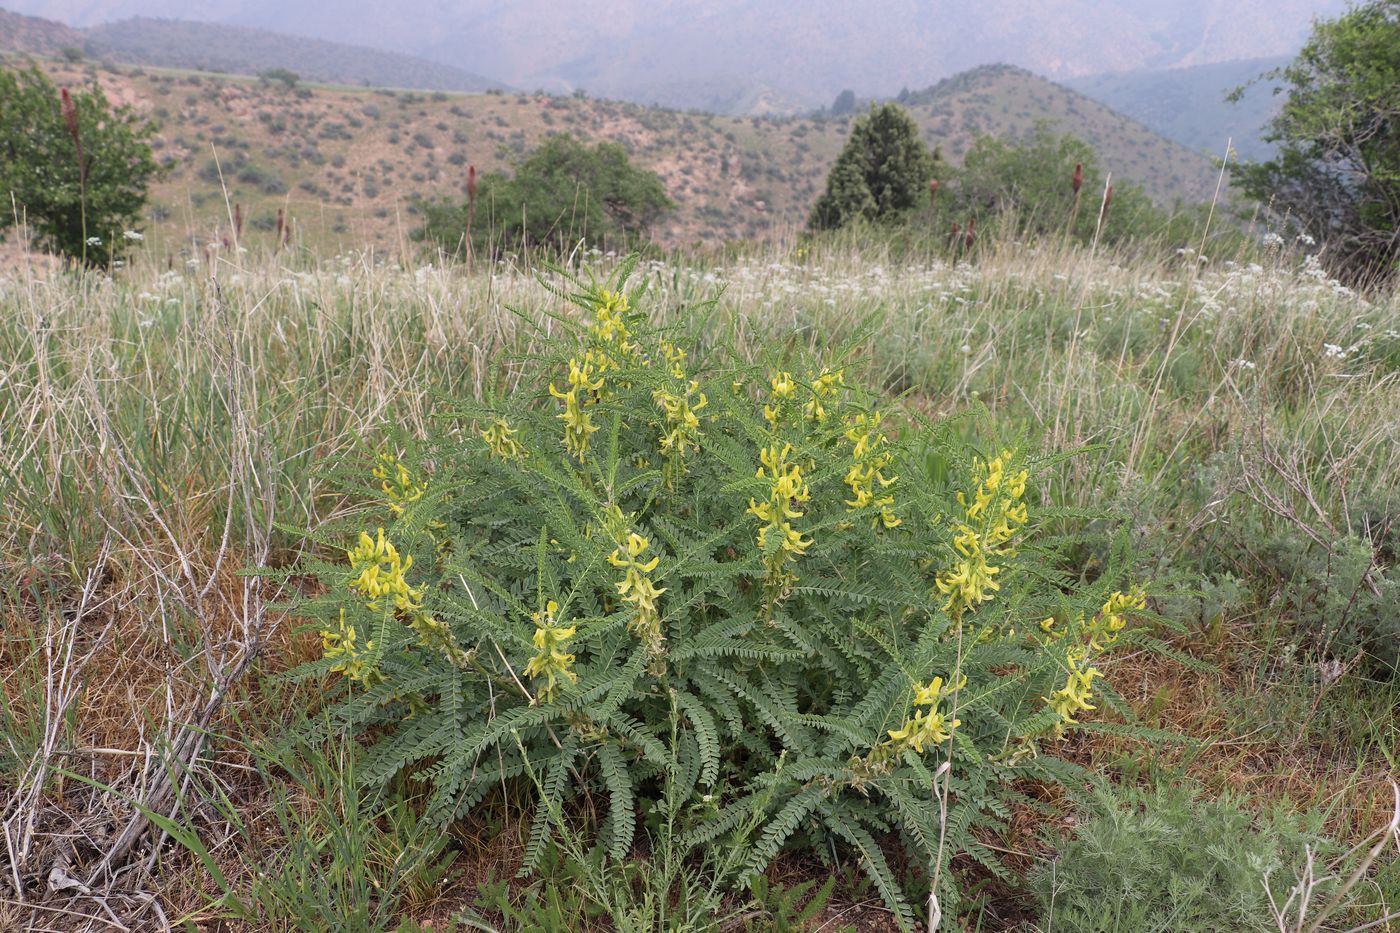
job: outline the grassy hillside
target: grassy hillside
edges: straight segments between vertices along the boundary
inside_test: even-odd
[[[1266,125],[1277,111],[1280,100],[1272,94],[1269,81],[1250,86],[1239,102],[1230,104],[1225,98],[1231,91],[1290,61],[1286,58],[1266,58],[1166,70],[1102,75],[1069,79],[1064,83],[1073,89],[1143,123],[1157,133],[1197,151],[1220,154],[1229,138],[1242,159],[1267,158],[1272,148],[1262,140]]]
[[[24,895],[0,899],[0,928],[108,929],[83,899],[45,885],[55,863],[84,878],[131,809],[58,768],[141,795],[161,773],[164,728],[194,719],[210,695],[211,676],[254,639],[261,651],[206,724],[213,735],[174,816],[214,849],[205,865],[163,845],[148,870],[141,849],[102,906],[131,929],[155,928],[153,902],[172,918],[209,906],[211,864],[242,892],[261,882],[263,922],[219,928],[258,931],[297,911],[393,913],[386,886],[365,897],[346,887],[346,873],[408,885],[397,912],[448,930],[447,916],[471,904],[494,911],[491,880],[512,878],[529,834],[519,803],[492,795],[433,836],[456,856],[440,873],[402,856],[416,845],[412,780],[383,820],[347,790],[351,745],[334,746],[320,766],[268,763],[299,716],[315,717],[335,677],[296,687],[276,675],[321,653],[321,641],[263,606],[305,579],[237,575],[249,562],[283,566],[308,549],[343,567],[341,517],[372,523],[384,511],[367,448],[398,432],[418,438],[473,399],[513,386],[538,359],[534,329],[568,310],[523,267],[468,270],[378,262],[372,255],[274,257],[256,248],[191,270],[139,264],[114,276],[37,275],[27,268],[0,277],[0,447],[13,453],[0,477],[7,508],[0,515],[0,799],[23,800],[11,825]],[[1162,623],[1134,622],[1170,642],[1162,654],[1137,649],[1105,662],[1085,728],[1045,746],[1119,787],[1176,785],[1215,798],[1231,793],[1259,818],[1230,832],[1307,815],[1336,840],[1358,840],[1391,817],[1390,776],[1400,758],[1400,689],[1394,674],[1362,661],[1356,638],[1393,631],[1400,444],[1400,306],[1393,296],[1360,297],[1320,276],[1314,262],[1289,250],[1210,263],[1137,264],[1122,256],[991,243],[954,269],[933,256],[895,256],[879,243],[841,240],[734,256],[646,263],[647,308],[699,348],[732,334],[742,361],[769,365],[780,346],[861,347],[848,373],[988,450],[1011,438],[1029,450],[1078,455],[1040,462],[1032,482],[1036,533],[1080,542],[1071,577],[1096,574],[1110,549],[1109,534],[1081,516],[1115,510]],[[951,928],[993,930],[1049,928],[1020,882],[1082,823],[1073,801],[1050,789],[976,860],[994,860],[1005,877],[993,884],[972,858],[953,860],[953,872],[982,895]],[[774,868],[772,884],[835,876],[834,906],[807,928],[891,930],[848,845],[831,842],[843,868],[793,860]],[[1339,930],[1369,924],[1400,906],[1400,869],[1378,860]],[[565,904],[552,929],[635,929],[579,904],[567,865],[546,876]],[[1201,886],[1208,898],[1227,883],[1259,900],[1264,868],[1227,846],[1207,854],[1228,866]],[[1135,860],[1199,864],[1199,834],[1222,823],[1129,849]],[[1210,930],[1273,928],[1262,912]],[[749,914],[754,932],[798,928],[768,924],[767,904]],[[1059,862],[1061,884],[1082,880],[1083,864]],[[1141,739],[1113,727],[1130,720],[1155,731]],[[305,882],[314,865],[329,865],[326,885]],[[700,351],[687,366],[731,366]],[[1271,875],[1286,889],[1297,861]],[[500,930],[533,925],[507,916]]]
[[[851,118],[738,118],[682,112],[589,98],[501,94],[459,95],[326,86],[288,88],[277,82],[184,72],[50,61],[45,65],[58,81],[77,84],[97,80],[113,98],[152,114],[161,127],[157,156],[169,169],[155,189],[151,235],[176,249],[227,237],[232,204],[242,205],[245,240],[269,236],[279,207],[288,212],[303,243],[328,250],[357,243],[396,249],[416,223],[409,206],[419,197],[463,197],[468,163],[483,171],[508,167],[550,133],[568,132],[587,140],[609,139],[625,145],[635,162],[659,172],[679,210],[656,235],[661,244],[714,243],[741,238],[769,238],[802,225],[849,130]],[[1215,180],[1208,160],[1081,96],[1016,68],[983,68],[918,94],[913,109],[929,141],[956,160],[979,132],[1022,136],[1042,118],[1093,143],[1116,178],[1140,181],[1159,200],[1207,197]]]

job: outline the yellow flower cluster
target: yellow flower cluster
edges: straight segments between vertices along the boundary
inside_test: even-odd
[[[375,539],[362,532],[355,548],[347,552],[354,576],[348,587],[365,598],[367,608],[374,612],[380,612],[385,598],[389,599],[392,611],[409,624],[423,645],[441,652],[457,667],[464,667],[472,661],[472,654],[458,647],[447,624],[423,610],[422,590],[408,585],[405,574],[413,565],[412,555],[401,557],[395,546],[385,536],[383,528],[379,528]]]
[[[685,362],[687,355],[684,350],[667,341],[662,340],[660,344],[660,349],[670,369],[671,375],[678,380],[686,380]]]
[[[1138,586],[1134,586],[1126,593],[1119,591],[1112,593],[1091,625],[1089,632],[1089,646],[1094,651],[1101,651],[1112,645],[1126,626],[1129,613],[1143,611],[1146,606],[1146,598],[1144,590]]]
[[[537,679],[545,678],[547,682],[536,690],[536,702],[545,703],[552,701],[559,676],[566,678],[572,683],[577,683],[577,676],[570,668],[575,659],[574,655],[563,650],[566,644],[574,635],[577,629],[573,626],[560,626],[557,621],[559,607],[557,601],[549,600],[543,613],[534,613],[532,617],[537,627],[532,640],[537,651],[524,668],[526,676]]]
[[[798,385],[793,379],[789,372],[781,371],[770,376],[771,404],[765,404],[764,411],[764,416],[773,427],[777,427],[783,420],[787,409],[797,393]]]
[[[854,499],[845,500],[849,512],[868,511],[872,514],[872,527],[895,528],[902,522],[892,511],[893,497],[882,492],[896,482],[897,476],[886,477],[882,471],[889,466],[893,458],[887,446],[887,439],[879,429],[881,414],[877,411],[870,415],[858,414],[848,418],[846,422],[849,426],[845,436],[853,445],[852,454],[853,464],[845,476],[845,482],[851,489]]]
[[[810,421],[820,424],[826,420],[828,405],[839,399],[841,391],[846,388],[843,370],[832,371],[824,368],[821,373],[814,378],[809,377],[811,385],[812,397],[803,407],[804,416]]]
[[[851,763],[857,782],[886,773],[898,757],[907,749],[923,755],[925,744],[935,747],[948,741],[962,721],[952,718],[939,708],[943,700],[966,685],[966,677],[961,678],[957,684],[945,683],[942,677],[935,677],[927,686],[917,686],[913,703],[914,708],[899,729],[888,730],[888,739],[875,745],[863,759],[853,759]]]
[[[658,566],[659,557],[653,556],[648,560],[644,556],[651,544],[647,538],[633,531],[628,531],[608,559],[613,566],[624,571],[623,579],[616,584],[620,598],[633,608],[636,614],[628,624],[629,630],[647,645],[649,656],[656,660],[663,654],[664,637],[662,633],[658,599],[665,589],[657,588],[649,576]]]
[[[604,379],[598,367],[598,359],[593,350],[585,352],[582,362],[575,358],[569,360],[568,391],[559,391],[551,381],[549,391],[552,396],[563,401],[566,409],[557,417],[565,424],[564,442],[566,450],[580,462],[584,460],[590,437],[598,428],[592,421],[586,409],[596,402],[604,386]]]
[[[631,312],[629,296],[625,293],[599,289],[593,298],[595,319],[590,328],[590,335],[601,347],[615,350],[623,359],[632,356],[637,348],[631,337],[628,321]],[[600,371],[605,371],[614,364],[605,354]]]
[[[380,601],[386,597],[390,598],[394,609],[405,613],[419,611],[423,604],[421,591],[408,585],[405,575],[412,565],[412,555],[402,558],[393,544],[387,540],[382,527],[377,531],[377,538],[372,538],[365,532],[361,533],[356,547],[347,552],[352,571],[357,574],[348,585],[367,599],[367,606],[373,611],[380,611]]]
[[[895,754],[911,747],[916,753],[923,754],[923,744],[939,745],[949,740],[952,730],[961,725],[960,720],[954,719],[950,721],[938,708],[941,700],[966,684],[965,677],[957,686],[945,685],[942,677],[935,677],[929,685],[917,687],[914,703],[916,708],[900,729],[887,732]],[[930,707],[921,711],[916,707]]]
[[[954,568],[940,573],[936,580],[937,590],[948,598],[942,607],[959,620],[967,612],[990,600],[1000,587],[995,578],[1002,568],[991,563],[994,559],[1012,557],[1015,552],[1008,542],[1027,521],[1027,511],[1023,499],[1028,473],[1025,469],[1011,474],[1013,452],[1004,450],[1000,455],[977,469],[979,481],[971,504],[963,492],[958,494],[958,501],[964,510],[964,519],[955,524],[954,548],[959,556]]]
[[[389,502],[389,509],[396,514],[402,512],[405,506],[420,499],[426,490],[426,485],[415,480],[412,474],[404,464],[391,454],[381,452],[378,456],[378,462],[372,470],[372,475],[381,481],[381,488]]]
[[[787,595],[798,578],[787,566],[790,561],[804,554],[813,542],[792,526],[791,522],[806,513],[797,509],[799,505],[810,500],[810,490],[803,478],[800,465],[787,463],[793,447],[789,444],[779,445],[775,442],[760,452],[761,465],[756,474],[757,478],[769,479],[769,498],[761,503],[751,497],[747,512],[754,515],[761,524],[757,537],[757,545],[764,554],[766,587],[769,608]],[[769,544],[775,535],[778,540],[776,546]]]
[[[526,455],[525,449],[516,439],[519,430],[511,428],[505,418],[497,418],[486,428],[479,431],[489,450],[491,456],[503,460],[523,459]]]
[[[700,434],[700,423],[697,413],[707,405],[706,394],[698,391],[698,382],[692,381],[685,386],[684,392],[679,394],[660,389],[654,391],[653,398],[665,415],[665,431],[660,439],[660,452],[666,460],[665,480],[668,488],[672,488],[685,471],[684,460],[687,450],[698,449],[698,441]]]
[[[337,628],[333,630],[321,630],[319,634],[322,640],[324,658],[336,659],[336,663],[329,669],[333,672],[340,673],[353,681],[363,681],[368,685],[383,677],[367,665],[356,643],[357,637],[354,627],[347,624],[343,608],[340,612]],[[372,651],[374,646],[373,639],[366,641],[366,651]]]
[[[1116,591],[1110,595],[1097,615],[1086,625],[1081,615],[1075,627],[1083,641],[1071,647],[1067,653],[1068,670],[1065,685],[1044,699],[1060,717],[1053,731],[1057,738],[1063,735],[1065,725],[1076,725],[1074,714],[1096,708],[1089,703],[1094,678],[1102,675],[1098,669],[1091,666],[1091,659],[1113,645],[1127,624],[1130,613],[1143,611],[1146,606],[1145,593],[1141,587],[1133,586],[1128,592]],[[1052,617],[1041,622],[1040,627],[1052,641],[1058,641],[1069,635],[1069,629],[1058,625],[1057,620]]]
[[[1092,695],[1092,684],[1095,677],[1102,676],[1098,669],[1091,666],[1085,668],[1086,658],[1084,650],[1076,647],[1070,651],[1067,658],[1068,672],[1065,686],[1044,699],[1054,710],[1060,718],[1054,728],[1054,733],[1057,738],[1063,735],[1065,725],[1077,724],[1073,714],[1083,711],[1090,711],[1097,708],[1088,702]]]

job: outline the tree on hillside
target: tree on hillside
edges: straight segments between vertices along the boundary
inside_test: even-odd
[[[1310,39],[1292,64],[1268,76],[1282,80],[1286,99],[1270,126],[1268,141],[1278,143],[1278,154],[1272,160],[1235,166],[1232,181],[1279,223],[1294,222],[1327,248],[1324,253],[1334,271],[1353,280],[1371,280],[1400,273],[1400,0],[1373,0],[1355,7],[1335,20],[1316,22]]]
[[[516,167],[513,177],[497,172],[480,177],[471,233],[473,251],[480,253],[500,248],[569,247],[581,239],[595,244],[625,247],[643,238],[652,226],[674,207],[658,175],[632,165],[625,150],[617,144],[601,143],[591,147],[568,135],[553,135]],[[450,252],[460,251],[468,231],[468,204],[424,204],[426,223],[416,234]]]
[[[825,192],[818,198],[809,218],[809,227],[814,230],[838,229],[858,220],[869,222],[898,221],[927,201],[928,181],[939,173],[939,165],[920,138],[918,125],[905,109],[895,104],[877,105],[855,121],[849,139],[829,174]]]
[[[1092,145],[1072,135],[1056,133],[1049,122],[1040,122],[1031,135],[1017,142],[985,135],[973,141],[960,168],[940,191],[939,213],[955,220],[975,219],[988,230],[1000,229],[1015,237],[1068,236],[1085,244],[1097,236],[1101,242],[1115,243],[1131,239],[1153,238],[1175,246],[1199,239],[1199,217],[1195,211],[1165,211],[1155,206],[1142,188],[1124,178],[1114,177],[1111,201],[1104,207],[1106,179]]]
[[[137,229],[150,184],[159,170],[148,142],[156,127],[126,106],[113,107],[98,86],[72,94],[58,90],[36,66],[22,71],[0,70],[0,200],[0,232],[22,222],[36,245],[89,265],[103,265],[121,257],[138,237]]]

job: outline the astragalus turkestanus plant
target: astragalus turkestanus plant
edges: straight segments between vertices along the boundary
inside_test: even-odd
[[[859,859],[893,910],[910,923],[943,853],[966,853],[999,870],[993,851],[977,841],[1002,826],[1020,777],[1059,781],[1076,770],[1044,753],[1041,744],[1116,702],[1093,663],[1101,653],[1144,637],[1130,623],[1145,611],[1142,592],[1107,573],[1093,585],[1077,585],[1055,569],[1054,543],[1036,539],[1044,517],[1032,478],[1041,461],[1012,450],[975,451],[945,443],[930,427],[889,409],[838,366],[806,366],[800,358],[756,368],[720,351],[698,358],[647,319],[644,294],[625,292],[626,266],[609,286],[573,282],[576,314],[560,319],[525,381],[506,398],[462,406],[413,456],[380,455],[371,483],[383,505],[346,532],[346,559],[309,565],[326,591],[299,608],[322,634],[325,657],[301,669],[304,676],[344,675],[335,718],[375,736],[364,776],[381,783],[410,768],[432,786],[431,815],[449,822],[512,781],[538,797],[525,865],[538,863],[555,821],[599,813],[598,840],[612,859],[626,859],[661,788],[687,801],[684,842],[698,847],[743,830],[754,838],[737,878],[761,870],[786,846]],[[939,890],[944,904],[956,899],[956,883],[944,871]],[[900,876],[888,860],[897,848],[915,869]]]

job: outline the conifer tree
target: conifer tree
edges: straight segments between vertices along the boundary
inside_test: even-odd
[[[847,143],[828,176],[826,189],[813,208],[808,225],[813,230],[838,229],[858,220],[873,222],[898,221],[927,201],[928,181],[937,174],[937,162],[919,136],[919,127],[907,110],[893,103],[873,106],[870,111],[856,120]]]

